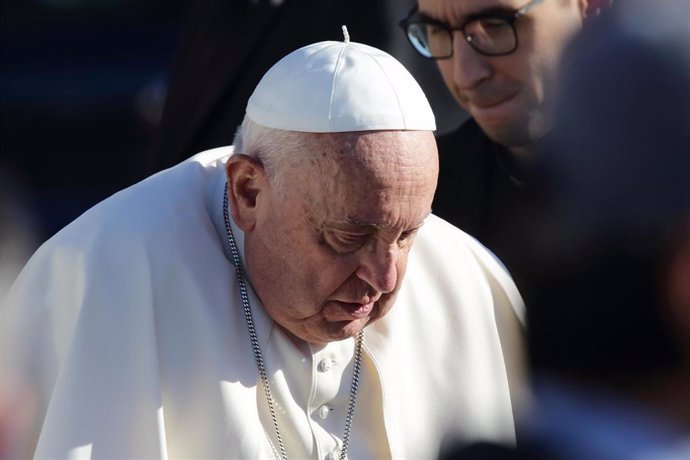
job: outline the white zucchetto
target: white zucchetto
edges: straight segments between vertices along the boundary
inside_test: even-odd
[[[403,65],[390,55],[374,47],[349,41],[347,34],[344,42],[326,41],[312,44],[301,48],[287,55],[269,69],[258,84],[248,102],[246,113],[252,121],[266,127],[291,131],[324,133],[377,130],[436,130],[433,112],[420,86]]]

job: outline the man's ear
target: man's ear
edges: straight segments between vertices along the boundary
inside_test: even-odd
[[[226,162],[226,173],[228,184],[227,192],[233,220],[244,233],[253,230],[257,220],[259,197],[261,193],[265,193],[268,189],[268,183],[266,179],[264,167],[258,159],[242,154],[232,154]]]

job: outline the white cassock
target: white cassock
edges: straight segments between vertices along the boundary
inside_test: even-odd
[[[91,209],[49,240],[36,252],[12,287],[0,311],[0,390],[14,401],[14,411],[0,413],[0,420],[12,434],[12,443],[4,447],[12,456],[44,458],[203,458],[272,459],[275,433],[252,353],[234,267],[229,261],[222,212],[225,177],[224,163],[233,148],[227,147],[204,152],[117,194]],[[410,459],[436,458],[443,443],[456,440],[515,441],[511,394],[519,375],[519,320],[523,304],[512,280],[492,255],[471,237],[432,215],[416,236],[405,279],[394,307],[387,316],[365,329],[361,380],[348,453],[351,459],[381,458]],[[354,339],[336,342],[323,347],[295,344],[270,320],[251,288],[249,296],[276,406],[279,426],[289,458],[327,458],[338,452],[343,435],[352,371]],[[242,254],[243,234],[233,227]]]

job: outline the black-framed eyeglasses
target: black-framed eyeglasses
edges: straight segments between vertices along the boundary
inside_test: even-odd
[[[478,53],[488,56],[500,56],[513,53],[518,48],[518,38],[515,26],[515,21],[544,0],[531,0],[521,8],[512,11],[502,8],[492,9],[474,15],[470,15],[460,27],[450,27],[442,22],[420,16],[416,5],[411,11],[409,15],[399,23],[413,47],[423,56],[430,59],[445,59],[453,56],[453,41],[454,31],[461,31],[468,44]]]

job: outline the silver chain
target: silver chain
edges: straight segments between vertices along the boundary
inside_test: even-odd
[[[247,292],[246,279],[230,223],[227,189],[228,185],[226,181],[224,196],[223,209],[225,228],[230,250],[240,289],[241,299],[256,365],[268,404],[275,432],[281,459],[287,460],[287,455],[279,428],[275,409],[262,354],[259,344]],[[355,349],[355,356],[348,408],[340,456],[340,460],[346,460],[359,383],[363,337],[363,330],[357,334]]]

